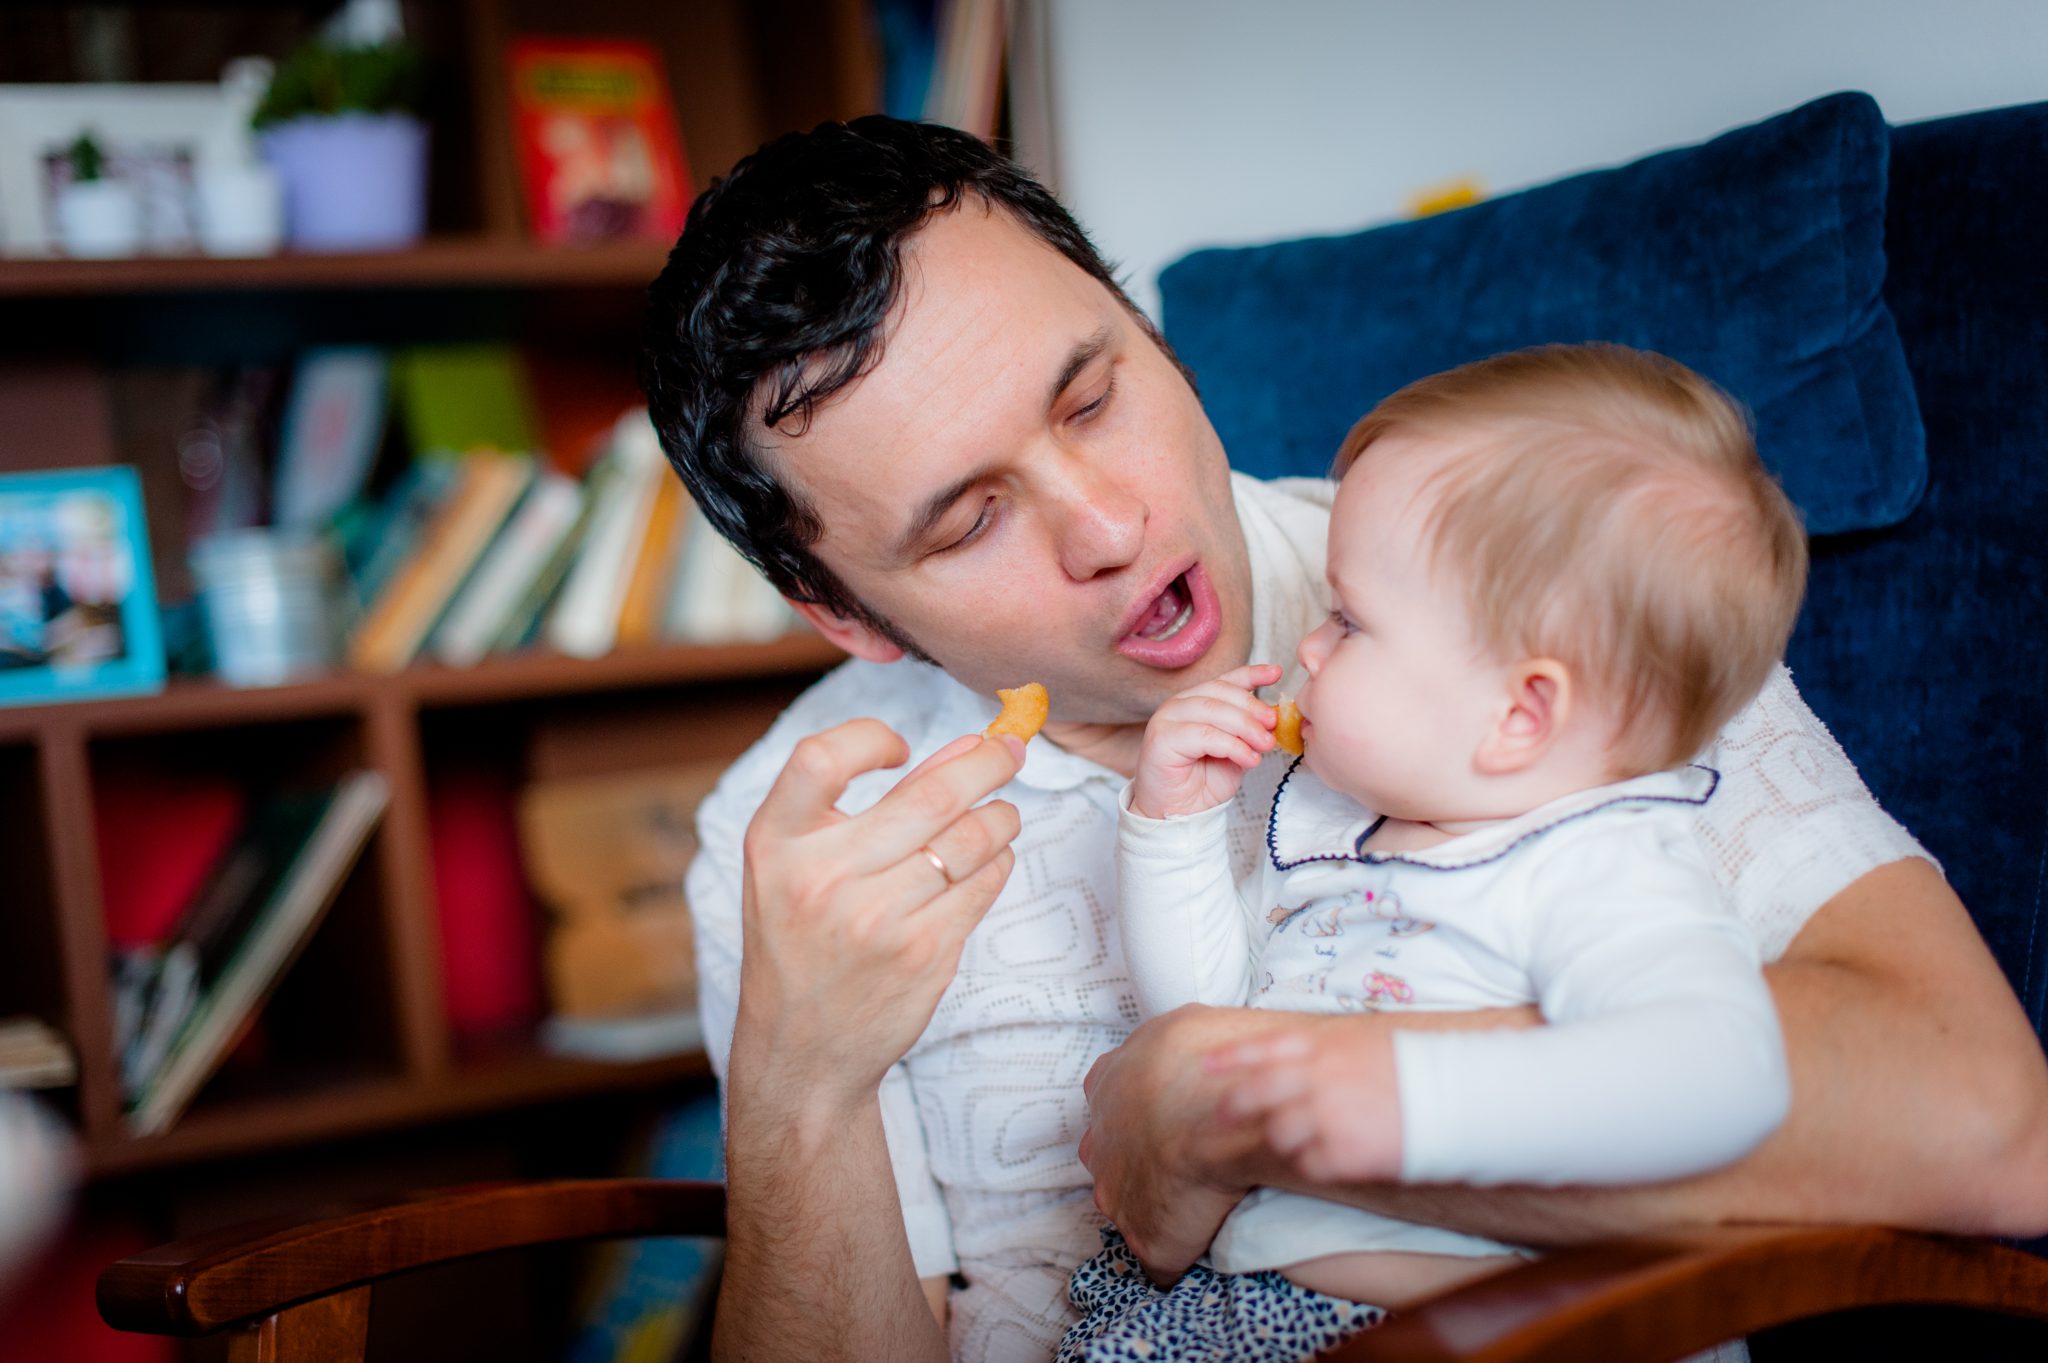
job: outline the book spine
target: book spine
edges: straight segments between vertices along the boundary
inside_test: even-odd
[[[583,502],[582,490],[574,480],[551,472],[539,476],[527,497],[485,557],[435,633],[433,649],[439,661],[451,666],[471,666],[483,657],[513,611],[577,521]]]
[[[394,672],[405,666],[419,650],[427,634],[509,512],[533,472],[530,458],[477,454],[467,458],[459,486],[426,535],[415,561],[399,575],[350,644],[350,664],[366,671]]]
[[[649,514],[649,523],[641,550],[634,565],[620,611],[618,642],[622,645],[644,645],[654,642],[658,634],[658,616],[679,544],[679,528],[688,525],[681,514],[686,497],[680,480],[673,476],[660,477]]]
[[[622,448],[619,475],[602,490],[603,501],[595,510],[584,544],[547,622],[547,642],[566,655],[589,658],[603,656],[616,641],[619,612],[630,567],[638,553],[648,527],[650,503],[665,472],[662,465],[631,457]]]
[[[381,773],[362,771],[349,775],[334,793],[319,824],[289,860],[289,872],[217,981],[208,989],[155,1080],[139,1100],[128,1120],[137,1136],[156,1135],[174,1123],[253,1020],[261,1004],[310,937],[359,856],[388,802],[388,786]]]

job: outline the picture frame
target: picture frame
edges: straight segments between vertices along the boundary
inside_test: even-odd
[[[202,169],[243,163],[250,156],[249,96],[233,85],[204,83],[88,84],[0,85],[0,257],[43,257],[61,253],[55,201],[70,176],[68,150],[82,132],[90,131],[106,153],[107,176],[133,184],[141,198],[142,253],[189,254],[199,251],[196,185]]]
[[[131,466],[109,466],[0,475],[0,707],[154,693],[165,685],[165,658],[139,478]]]

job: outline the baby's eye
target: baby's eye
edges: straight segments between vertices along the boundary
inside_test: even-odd
[[[1346,615],[1340,610],[1332,610],[1329,614],[1328,619],[1329,623],[1337,627],[1340,632],[1347,634],[1351,633],[1354,627]]]

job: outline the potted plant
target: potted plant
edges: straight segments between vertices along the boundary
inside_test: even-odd
[[[275,167],[283,186],[287,237],[293,247],[318,251],[398,249],[416,242],[424,231],[427,131],[417,116],[422,81],[419,52],[401,39],[363,47],[318,40],[297,51],[279,67],[253,117],[267,160]]]
[[[142,238],[141,201],[132,185],[105,176],[105,154],[92,132],[86,130],[67,149],[70,177],[57,194],[54,209],[58,237],[67,255],[90,258],[110,258],[137,254]]]

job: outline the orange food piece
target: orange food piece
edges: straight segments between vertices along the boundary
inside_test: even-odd
[[[1280,749],[1297,757],[1303,753],[1302,727],[1302,715],[1293,699],[1283,699],[1276,707],[1276,722],[1274,733],[1276,744]]]
[[[1003,703],[1003,710],[983,731],[988,738],[1011,734],[1026,743],[1038,733],[1046,721],[1049,711],[1049,696],[1043,684],[1033,682],[1017,688],[999,689],[996,694]]]

